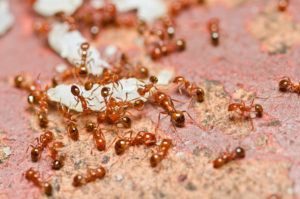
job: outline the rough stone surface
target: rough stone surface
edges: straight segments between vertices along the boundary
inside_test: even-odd
[[[300,49],[296,39],[291,41],[284,39],[298,37],[292,27],[296,27],[300,20],[299,12],[300,2],[291,1],[288,11],[289,19],[272,20],[273,31],[284,23],[284,37],[271,33],[263,24],[270,23],[269,17],[277,17],[276,11],[266,12],[267,7],[275,7],[276,1],[239,1],[235,0],[209,1],[208,6],[193,8],[183,13],[176,19],[178,35],[186,39],[187,47],[185,52],[167,57],[155,63],[148,62],[155,72],[161,66],[172,69],[175,74],[183,75],[202,86],[207,94],[204,103],[188,107],[189,99],[179,95],[174,98],[188,103],[177,103],[178,108],[182,110],[186,109],[191,115],[194,121],[187,116],[187,126],[173,133],[168,117],[162,120],[158,136],[163,137],[170,137],[175,141],[175,146],[167,157],[157,169],[150,168],[149,163],[150,150],[142,147],[132,148],[122,156],[116,156],[111,146],[106,153],[99,152],[93,147],[91,135],[82,130],[79,142],[72,142],[66,135],[62,119],[51,113],[49,117],[53,123],[50,127],[56,136],[68,145],[62,150],[68,154],[64,168],[58,172],[51,171],[46,153],[38,164],[32,163],[26,149],[42,131],[37,126],[36,119],[29,110],[26,101],[26,93],[13,88],[10,78],[21,72],[26,72],[45,81],[54,74],[55,66],[63,61],[34,35],[31,28],[33,22],[32,13],[23,1],[11,0],[12,11],[16,18],[16,24],[6,36],[0,39],[0,94],[0,151],[5,147],[10,147],[11,155],[0,162],[0,198],[43,198],[39,190],[25,180],[21,173],[31,167],[37,168],[54,186],[54,198],[127,198],[172,198],[176,197],[195,198],[265,198],[275,195],[285,198],[300,198],[300,176],[299,97],[295,94],[283,94],[278,92],[277,84],[280,77],[289,75],[294,81],[299,81],[300,73]],[[141,46],[135,36],[134,31],[110,29],[101,33],[102,37],[94,43],[100,49],[108,45],[115,45],[135,57],[144,56],[139,50]],[[229,102],[239,99],[249,101],[256,96],[255,101],[263,105],[265,113],[262,119],[253,119],[254,129],[249,121],[229,121],[226,109]],[[70,184],[75,173],[85,172],[87,167],[94,167],[102,163],[109,171],[104,179],[80,188],[73,188]],[[232,149],[238,145],[243,146],[246,150],[246,158],[229,164],[218,170],[212,168],[211,161],[223,151]],[[144,112],[134,113],[134,130],[146,129],[150,131],[154,130],[160,109],[148,107]],[[220,17],[221,38],[219,47],[211,46],[205,23],[212,17]],[[105,133],[109,144],[116,136],[111,133]],[[283,42],[288,50],[277,50]]]

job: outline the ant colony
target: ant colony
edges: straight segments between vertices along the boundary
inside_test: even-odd
[[[151,153],[148,158],[148,165],[154,168],[161,167],[163,163],[168,157],[176,143],[164,133],[161,123],[161,116],[165,115],[174,132],[181,128],[186,128],[189,118],[195,123],[189,112],[194,105],[207,101],[206,91],[196,83],[183,76],[174,76],[167,74],[161,75],[157,68],[142,64],[145,59],[136,60],[116,47],[110,46],[106,53],[100,53],[93,42],[105,27],[118,27],[135,28],[138,36],[143,40],[142,47],[147,57],[152,63],[161,58],[170,54],[184,52],[188,46],[184,38],[177,38],[175,18],[179,13],[193,6],[201,5],[204,1],[184,0],[175,1],[167,5],[161,17],[158,12],[151,15],[145,11],[133,12],[122,12],[118,10],[120,5],[107,2],[96,8],[89,5],[89,1],[76,1],[79,3],[68,8],[69,0],[59,1],[65,3],[52,3],[57,1],[52,0],[44,1],[37,0],[29,2],[36,12],[47,17],[44,21],[35,24],[34,29],[37,36],[47,40],[51,49],[67,61],[69,66],[57,67],[57,74],[47,82],[31,78],[25,74],[20,74],[14,77],[14,84],[16,88],[24,90],[28,93],[27,102],[35,114],[37,123],[42,132],[35,140],[35,144],[28,144],[27,153],[30,148],[30,159],[34,164],[41,161],[44,153],[48,154],[50,167],[55,171],[62,169],[68,162],[68,154],[64,149],[69,143],[56,134],[53,125],[58,119],[63,126],[59,129],[65,129],[65,134],[70,143],[78,143],[83,141],[82,137],[85,132],[89,133],[94,148],[101,153],[105,153],[112,148],[118,158],[127,154],[129,150],[143,147]],[[77,172],[73,175],[72,186],[79,188],[104,178],[109,173],[108,169],[99,164],[87,169],[84,173]],[[263,117],[264,111],[262,105],[253,103],[246,105],[243,101],[239,103],[230,103],[227,109],[229,113],[235,113],[243,119],[250,118],[253,130],[252,119]],[[25,178],[49,196],[53,194],[51,182],[44,179],[36,169],[30,167],[24,174]],[[213,168],[218,169],[229,163],[245,157],[245,150],[241,147],[237,147],[231,152],[223,153],[212,162]],[[213,17],[207,24],[210,43],[215,47],[220,46],[220,20]],[[151,110],[155,109],[158,118],[153,129],[139,129],[134,124]],[[290,78],[285,77],[279,83],[279,91],[286,92],[300,93],[300,87],[298,83],[293,83]],[[188,98],[189,110],[181,110],[182,101],[176,100],[175,95],[180,95],[184,98]],[[283,0],[280,6],[280,10],[284,9],[285,4]],[[149,19],[148,16],[156,16],[156,19]],[[51,117],[55,113],[59,117]],[[141,14],[144,20],[139,19]],[[114,137],[111,141],[108,137]],[[156,3],[161,0],[152,1]]]

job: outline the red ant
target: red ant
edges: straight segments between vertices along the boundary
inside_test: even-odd
[[[130,128],[132,123],[130,118],[127,116],[125,116],[127,108],[131,107],[132,106],[137,109],[140,109],[143,105],[143,103],[139,101],[135,103],[133,106],[130,102],[126,101],[121,101],[117,102],[116,99],[110,96],[108,99],[108,97],[110,94],[110,89],[107,87],[103,87],[101,90],[101,95],[104,99],[105,104],[106,104],[106,110],[99,113],[97,119],[98,123],[102,123],[106,122],[110,124],[118,124],[116,123],[122,124],[124,128]]]
[[[232,161],[238,159],[243,159],[245,156],[245,150],[241,147],[237,147],[233,152],[229,153],[225,153],[217,158],[213,161],[213,166],[215,169],[219,168]]]
[[[65,158],[65,155],[62,155],[58,156],[58,149],[64,147],[64,144],[61,142],[55,142],[50,145],[52,146],[49,146],[50,157],[51,157],[53,161],[52,164],[52,169],[57,170],[61,169],[63,167]]]
[[[247,114],[251,114],[249,113],[254,112],[256,115],[256,117],[260,117],[259,118],[263,116],[263,107],[259,104],[253,104],[254,102],[254,98],[249,106],[247,106],[243,101],[240,103],[233,103],[229,104],[228,109],[229,112],[233,112],[232,111],[236,112],[240,114],[242,118],[247,118],[250,116],[248,115],[244,115]],[[253,128],[252,118],[249,119],[251,119],[251,123],[252,127]]]
[[[85,127],[87,132],[93,132],[96,128],[96,124],[95,123],[91,121],[87,121]]]
[[[208,29],[210,33],[211,41],[211,43],[215,46],[217,46],[219,43],[220,34],[219,33],[219,19],[215,18],[211,19],[208,23]]]
[[[139,88],[138,87],[137,92],[140,94],[138,95],[145,96],[145,94],[150,92],[152,88],[155,88],[155,85],[158,81],[157,77],[153,76],[149,76],[151,77],[149,79],[150,83],[143,86],[143,88]]]
[[[158,91],[152,95],[154,102],[162,108],[163,108],[165,112],[161,112],[159,115],[159,117],[158,121],[160,121],[160,114],[167,114],[171,117],[170,119],[173,125],[177,127],[184,127],[185,123],[185,119],[184,112],[185,112],[191,117],[186,111],[179,111],[175,109],[172,99],[166,94],[162,92]],[[159,123],[158,124],[159,126]]]
[[[79,132],[77,127],[75,123],[69,123],[67,127],[67,130],[70,137],[73,141],[78,141],[79,139]]]
[[[278,0],[278,6],[277,4],[278,11],[284,12],[288,7],[289,4],[289,0]]]
[[[88,73],[88,69],[87,66],[89,63],[89,62],[93,61],[92,59],[88,61],[87,62],[88,56],[88,51],[90,47],[90,46],[88,42],[83,42],[80,46],[79,50],[80,58],[81,56],[80,62],[78,65],[78,67],[73,67],[64,71],[60,76],[60,77],[61,80],[65,80],[74,76],[77,77],[87,77]],[[85,85],[86,89],[87,87],[89,91],[89,88],[93,86],[93,84],[91,85],[92,82],[88,81],[87,81]]]
[[[129,138],[122,138],[116,141],[115,146],[115,151],[117,155],[121,155],[124,154],[127,149],[131,146],[137,146],[144,145],[148,147],[152,146],[156,144],[156,138],[155,134],[143,131],[138,132],[134,138],[132,138],[132,135],[133,131],[130,131],[130,134]]]
[[[75,187],[79,187],[84,185],[88,183],[96,181],[97,179],[101,179],[106,175],[106,171],[104,167],[100,166],[98,168],[94,169],[88,169],[85,178],[83,175],[79,174],[78,174],[74,176],[72,185]]]
[[[66,121],[67,125],[67,130],[68,134],[72,140],[77,141],[79,140],[79,132],[76,124],[77,120],[75,119],[73,114],[71,114],[70,109],[69,110],[66,106],[60,105],[59,108],[59,110],[62,115]]]
[[[33,82],[27,81],[24,75],[17,75],[14,80],[15,84],[16,87],[27,91],[30,93],[27,99],[28,103],[31,104],[38,104],[37,114],[40,128],[45,128],[47,127],[49,122],[48,117],[48,97],[46,92],[47,88],[47,86],[45,90],[41,89],[40,83],[37,81]]]
[[[293,92],[299,94],[300,94],[300,83],[297,84],[292,82],[290,78],[286,77],[283,77],[279,82],[279,90],[282,92]]]
[[[94,142],[96,146],[96,147],[99,151],[103,151],[106,150],[106,141],[103,133],[100,128],[95,128],[93,131],[93,136]]]
[[[181,95],[182,93],[182,87],[186,93],[190,96],[195,96],[195,97],[199,103],[204,101],[204,90],[201,88],[197,86],[193,83],[191,83],[182,76],[178,76],[174,78],[173,83],[177,84],[178,86],[178,90]]]
[[[32,149],[31,152],[31,158],[32,162],[36,162],[40,159],[42,151],[47,147],[49,143],[53,141],[54,137],[52,132],[51,131],[47,131],[41,135],[40,136],[39,138],[36,138],[37,142],[37,145],[35,146],[31,145]]]
[[[25,173],[25,178],[29,181],[30,181],[36,186],[42,189],[47,196],[51,196],[52,194],[52,186],[51,184],[47,182],[43,182],[43,181],[40,176],[40,173],[32,168],[29,168]]]
[[[158,147],[158,149],[156,153],[152,154],[152,156],[150,158],[150,163],[151,167],[155,167],[159,165],[158,164],[167,156],[169,149],[172,147],[173,143],[172,145],[172,140],[168,139],[163,139]]]
[[[88,108],[88,103],[85,97],[83,97],[83,96],[80,92],[80,90],[78,86],[74,85],[72,85],[71,88],[71,92],[72,94],[76,99],[78,103],[80,102],[84,113],[89,113],[90,111],[89,106]]]

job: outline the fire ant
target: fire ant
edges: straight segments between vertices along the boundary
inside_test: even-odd
[[[51,196],[52,194],[52,186],[51,184],[47,182],[43,182],[43,181],[40,176],[40,173],[32,168],[29,168],[25,173],[25,178],[29,181],[30,181],[36,186],[42,189],[47,196]]]
[[[87,121],[85,127],[86,127],[86,131],[89,132],[93,132],[96,128],[96,124],[95,123],[91,121]]]
[[[178,86],[178,90],[181,95],[182,91],[182,87],[186,93],[190,96],[195,96],[196,100],[199,102],[203,102],[204,100],[204,90],[201,88],[197,86],[193,83],[191,83],[182,76],[178,76],[174,78],[173,83],[177,84]]]
[[[160,121],[160,114],[167,114],[171,117],[170,119],[173,125],[177,127],[184,127],[185,123],[185,118],[184,113],[187,113],[190,118],[192,117],[185,111],[180,111],[176,110],[172,100],[168,95],[162,92],[158,91],[152,95],[152,96],[154,100],[154,103],[158,105],[162,108],[163,108],[165,112],[162,112],[159,114],[158,121]],[[159,126],[159,123],[158,124]]]
[[[94,169],[88,169],[85,178],[83,175],[79,174],[78,174],[74,176],[72,185],[75,187],[79,187],[84,185],[88,183],[96,181],[97,179],[101,179],[106,175],[106,171],[104,167],[100,166],[98,168]]]
[[[259,104],[253,104],[254,102],[254,98],[249,106],[247,106],[243,101],[240,103],[233,103],[229,104],[228,109],[229,112],[233,112],[232,111],[239,113],[242,118],[248,118],[250,113],[253,112],[257,115],[255,116],[261,118],[263,115],[263,107]],[[253,128],[252,118],[249,119],[251,119],[251,123],[252,127]]]
[[[138,95],[145,96],[146,93],[149,93],[152,88],[155,88],[155,84],[158,82],[158,78],[154,76],[150,76],[149,81],[151,82],[148,84],[144,85],[144,87],[143,88],[139,88],[138,87],[137,92],[140,94]]]
[[[30,145],[32,147],[31,154],[31,158],[32,162],[36,162],[40,159],[42,151],[47,147],[49,143],[53,141],[54,137],[52,132],[50,131],[46,131],[45,133],[41,134],[39,138],[36,138],[37,142],[37,144],[36,146]]]
[[[18,88],[23,88],[24,87],[25,79],[24,75],[17,75],[16,77],[15,75],[14,81],[15,87]]]
[[[115,151],[117,155],[121,155],[124,154],[127,149],[131,146],[136,146],[145,145],[147,148],[156,144],[156,138],[155,134],[148,132],[142,131],[138,132],[134,138],[132,138],[132,135],[133,131],[129,131],[130,133],[130,134],[129,138],[122,138],[116,141],[115,146]]]
[[[150,163],[151,167],[155,167],[167,156],[169,149],[172,147],[173,143],[172,145],[172,140],[168,139],[163,139],[158,147],[158,149],[156,153],[152,154],[152,156],[150,158]]]
[[[225,153],[217,158],[213,161],[213,167],[216,169],[221,167],[230,162],[234,160],[241,159],[243,159],[245,156],[245,150],[241,147],[237,147],[233,152],[229,153]]]
[[[93,136],[94,142],[96,146],[96,147],[99,151],[103,151],[106,150],[106,141],[103,133],[100,128],[95,128],[93,131]]]
[[[289,4],[289,0],[278,0],[278,4],[277,5],[278,11],[283,12],[287,9]]]
[[[63,80],[65,80],[74,76],[77,77],[87,77],[88,73],[88,70],[87,65],[92,61],[93,61],[92,59],[88,61],[88,51],[90,47],[89,43],[87,42],[82,42],[79,49],[80,58],[81,56],[79,64],[75,64],[79,67],[71,68],[66,70],[60,75],[60,79]],[[91,86],[92,86],[89,81],[87,81],[85,87],[88,88]]]
[[[211,43],[215,46],[217,46],[219,43],[220,34],[219,33],[219,19],[215,18],[211,19],[208,23],[208,29],[210,33]]]
[[[279,90],[282,92],[293,92],[299,94],[300,94],[300,83],[298,84],[293,83],[290,78],[286,77],[283,77],[279,82]]]
[[[71,114],[70,109],[69,109],[65,106],[64,105],[60,105],[58,109],[66,121],[67,125],[67,130],[68,134],[72,140],[77,141],[79,140],[79,132],[76,124],[77,120],[75,119],[73,114]]]
[[[49,122],[47,114],[48,114],[48,97],[46,92],[47,88],[46,86],[46,89],[42,89],[40,84],[37,80],[32,82],[27,80],[26,79],[24,75],[17,75],[14,80],[15,82],[15,86],[18,88],[23,89],[30,93],[27,99],[28,103],[32,105],[34,104],[38,104],[37,110],[36,110],[40,127],[42,128],[46,128],[47,127]]]
[[[64,144],[61,142],[55,142],[50,145],[52,146],[49,146],[50,157],[51,157],[53,161],[52,164],[52,169],[57,170],[61,169],[63,167],[65,158],[65,155],[59,155],[58,157],[58,149],[64,147]]]
[[[90,111],[89,106],[88,108],[88,103],[85,97],[83,97],[83,96],[80,92],[80,90],[78,86],[76,85],[72,85],[71,88],[71,92],[72,94],[75,98],[78,103],[81,102],[81,105],[84,113],[89,113]]]
[[[77,127],[75,123],[69,123],[67,127],[67,131],[70,137],[73,141],[78,141],[79,139],[79,132]]]

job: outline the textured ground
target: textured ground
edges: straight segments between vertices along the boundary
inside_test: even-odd
[[[17,0],[12,0],[12,9],[16,19],[16,23],[12,30],[0,40],[0,188],[0,198],[41,198],[40,191],[27,182],[22,175],[25,170],[33,166],[43,173],[44,177],[50,179],[55,188],[54,198],[142,198],[267,198],[273,195],[284,198],[300,198],[300,138],[299,97],[295,94],[280,94],[277,89],[278,79],[283,76],[289,76],[297,82],[300,77],[300,28],[299,1],[290,1],[290,6],[287,13],[277,13],[275,0],[237,0],[209,1],[207,6],[194,8],[181,14],[177,19],[178,34],[187,40],[187,48],[185,52],[167,57],[152,65],[170,68],[176,72],[200,84],[205,90],[207,94],[204,102],[188,110],[202,128],[198,128],[189,120],[186,128],[178,129],[176,133],[172,132],[167,118],[163,121],[161,136],[173,138],[177,145],[158,169],[151,169],[147,161],[151,151],[142,148],[133,148],[121,157],[116,157],[111,147],[105,154],[94,150],[90,136],[83,131],[80,142],[74,143],[66,138],[64,128],[60,128],[60,122],[54,114],[49,117],[54,121],[51,127],[58,138],[64,139],[67,145],[63,150],[69,154],[64,168],[58,172],[51,172],[48,159],[45,154],[39,164],[32,164],[26,149],[41,132],[27,107],[26,93],[14,89],[10,81],[13,76],[21,72],[26,72],[45,80],[54,73],[54,66],[63,61],[47,48],[43,42],[32,34],[32,14],[25,5]],[[228,119],[227,105],[233,98],[249,100],[255,96],[259,97],[255,100],[262,104],[265,110],[264,118],[254,120],[254,131],[252,131],[250,122],[233,122]],[[100,48],[108,44],[117,44],[122,49],[128,51],[133,55],[138,55],[138,43],[132,30],[109,30],[104,32],[96,43]],[[87,166],[94,167],[101,163],[109,170],[105,179],[76,190],[71,185],[71,180],[74,173],[85,172]],[[246,158],[228,165],[218,171],[212,168],[211,161],[221,152],[227,149],[232,149],[238,145],[243,146],[246,150]],[[212,17],[220,17],[221,33],[221,41],[218,47],[211,47],[206,29],[206,22]],[[133,127],[138,130],[154,128],[159,109],[141,113],[144,119],[136,120]],[[113,140],[113,135],[107,135],[107,140]],[[182,105],[181,109],[187,109],[187,105]]]

